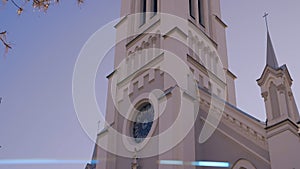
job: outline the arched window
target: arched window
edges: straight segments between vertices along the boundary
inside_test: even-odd
[[[272,81],[269,88],[270,95],[270,99],[272,107],[272,111],[273,119],[278,118],[280,115],[279,100],[278,101],[277,88],[276,86]]]
[[[150,131],[153,123],[154,117],[154,110],[153,106],[149,103],[148,102],[143,104],[136,110],[138,110],[135,114],[133,121],[132,128],[132,135],[136,143],[140,143],[146,138]]]

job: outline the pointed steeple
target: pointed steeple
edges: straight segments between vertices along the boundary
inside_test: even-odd
[[[269,33],[268,29],[267,31],[267,50],[266,55],[267,53],[267,58],[266,65],[271,67],[272,68],[276,69],[278,68],[278,64],[276,56],[274,50],[271,39]]]
[[[267,31],[267,50],[266,55],[267,53],[267,58],[266,65],[274,69],[277,69],[278,68],[278,64],[274,50],[270,36],[268,27],[268,23],[267,19],[268,13],[265,12],[264,16],[263,16],[265,19]]]
[[[270,127],[277,125],[279,125],[286,120],[290,121],[292,125],[297,126],[299,119],[299,115],[296,103],[293,94],[291,87],[292,83],[292,79],[290,75],[286,65],[279,67],[274,50],[268,29],[267,20],[266,21],[267,31],[267,59],[266,66],[261,76],[257,81],[257,82],[261,89],[261,94],[264,99],[265,103],[266,113],[268,121],[266,125]],[[266,12],[264,16],[266,20],[267,14]]]
[[[267,23],[267,13],[265,13],[266,24],[267,28],[267,60],[266,65],[263,72],[261,76],[257,81],[258,85],[260,86],[261,92],[261,96],[263,97],[265,106],[265,111],[267,119],[265,124],[266,126],[266,139],[268,146],[269,150],[275,150],[273,151],[269,151],[269,155],[271,163],[271,168],[274,169],[288,168],[285,166],[290,166],[289,168],[295,168],[300,165],[299,157],[292,159],[295,154],[299,154],[300,149],[299,134],[300,127],[299,126],[299,112],[297,108],[296,102],[291,88],[292,84],[292,79],[286,65],[278,67],[278,64],[270,36]],[[283,145],[285,154],[283,155],[282,151],[278,151]]]

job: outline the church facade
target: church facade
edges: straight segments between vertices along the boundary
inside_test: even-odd
[[[99,162],[95,165],[88,165],[87,168],[106,169],[122,169],[126,168],[135,169],[216,168],[247,169],[300,169],[300,157],[299,114],[291,87],[292,79],[286,65],[280,66],[277,61],[269,31],[267,31],[267,43],[266,66],[257,82],[261,89],[261,93],[265,106],[267,121],[261,121],[242,111],[236,106],[235,85],[236,76],[231,72],[228,66],[228,61],[225,30],[227,26],[222,20],[219,0],[173,0],[172,2],[159,0],[122,0],[121,11],[122,18],[115,27],[117,32],[117,42],[115,47],[114,70],[108,77],[109,87],[107,96],[106,127],[98,134],[93,159]]]

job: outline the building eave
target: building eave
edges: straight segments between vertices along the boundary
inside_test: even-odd
[[[113,75],[116,71],[117,70],[113,70],[110,74],[105,77],[108,79],[113,76]]]
[[[221,18],[220,18],[216,15],[214,15],[216,20],[225,28],[227,28],[228,27],[226,23],[223,22]]]
[[[227,71],[228,75],[230,75],[233,79],[237,79],[236,75],[234,75],[228,68]]]

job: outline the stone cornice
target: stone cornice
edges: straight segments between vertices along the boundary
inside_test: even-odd
[[[223,110],[217,110],[219,111],[223,111],[223,116],[221,120],[221,122],[235,131],[241,135],[254,143],[265,150],[268,150],[267,145],[265,129],[264,130],[265,125],[263,123],[256,119],[245,114],[237,109],[238,108],[234,109],[232,107],[227,104],[225,104],[225,109]],[[207,108],[205,109],[209,109],[211,105],[210,101],[210,97],[208,93],[202,91],[201,94],[200,102],[200,106],[203,106]]]
[[[260,78],[258,79],[257,80],[258,85],[261,86],[267,81],[267,77],[269,77],[268,74],[271,74],[277,77],[281,77],[285,75],[286,75],[288,82],[289,85],[292,85],[292,81],[293,81],[286,66],[287,65],[284,65],[282,66],[277,69],[272,68],[268,66],[265,67],[263,72]]]
[[[278,123],[271,126],[266,127],[267,133],[267,138],[270,138],[274,136],[279,134],[280,133],[287,131],[289,131],[299,137],[298,131],[299,129],[298,125],[293,122],[289,119],[285,119],[287,120],[284,120]]]

